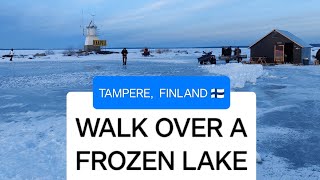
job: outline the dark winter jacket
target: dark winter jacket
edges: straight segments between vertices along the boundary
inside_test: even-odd
[[[225,56],[226,54],[226,48],[223,47],[222,50],[222,56]]]
[[[234,55],[237,56],[241,55],[241,49],[237,48],[234,50]]]
[[[123,56],[127,56],[128,52],[126,49],[123,49],[121,53]]]
[[[317,52],[316,56],[317,60],[319,60],[320,62],[320,48]]]
[[[232,49],[233,48],[229,47],[227,49],[227,56],[231,56],[232,54]]]

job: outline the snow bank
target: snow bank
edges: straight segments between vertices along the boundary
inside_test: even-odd
[[[263,66],[261,65],[254,65],[234,64],[224,64],[226,65],[221,65],[203,66],[202,68],[215,75],[222,75],[227,76],[230,78],[231,82],[231,88],[242,88],[244,87],[246,82],[254,83],[255,85],[257,78],[258,78],[263,75],[264,71],[263,70]]]

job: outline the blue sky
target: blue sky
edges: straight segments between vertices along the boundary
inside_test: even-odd
[[[89,23],[91,14],[95,14],[95,21],[99,29],[100,39],[106,39],[110,47],[185,47],[231,45],[250,45],[273,29],[282,29],[287,30],[300,37],[309,43],[320,43],[320,0],[314,0],[247,0],[203,0],[199,1],[189,0],[74,0],[11,0],[1,2],[0,9],[0,48],[81,48],[84,43],[81,26],[82,22],[82,10],[85,25]]]

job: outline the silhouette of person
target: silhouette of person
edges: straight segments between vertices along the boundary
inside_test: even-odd
[[[14,54],[14,52],[12,48],[9,55],[10,55],[10,61],[12,61]]]
[[[127,61],[127,58],[128,52],[126,48],[124,48],[121,53],[123,57],[123,65],[126,65]]]

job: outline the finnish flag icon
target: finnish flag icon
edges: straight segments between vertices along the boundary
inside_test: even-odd
[[[224,98],[225,90],[226,89],[222,89],[214,88],[215,89],[211,89],[211,98],[218,99],[223,99]]]

